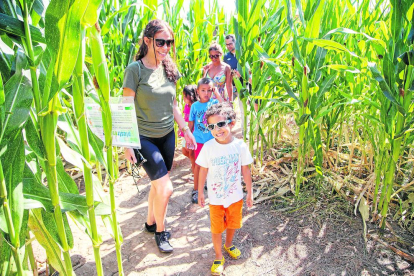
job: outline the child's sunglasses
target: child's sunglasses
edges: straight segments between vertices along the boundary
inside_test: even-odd
[[[221,128],[228,125],[231,121],[232,120],[224,120],[226,121],[222,121],[215,123],[217,124],[208,124],[207,127],[208,130],[213,131],[217,125],[218,128]]]
[[[209,55],[210,59],[216,58],[214,59],[216,59],[220,57],[220,54],[215,54],[217,55]]]
[[[158,47],[163,47],[166,43],[167,45],[167,47],[171,47],[172,44],[174,44],[174,40],[173,39],[171,40],[159,39],[155,39],[155,45]]]

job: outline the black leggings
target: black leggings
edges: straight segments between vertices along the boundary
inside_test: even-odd
[[[143,156],[147,161],[142,164],[144,168],[151,181],[156,180],[164,176],[171,170],[173,161],[175,146],[175,134],[173,129],[171,132],[164,136],[159,138],[153,138],[140,135],[141,148],[140,151]]]

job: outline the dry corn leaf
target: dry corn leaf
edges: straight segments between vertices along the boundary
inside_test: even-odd
[[[277,192],[278,195],[284,195],[288,192],[290,191],[290,187],[288,186],[283,186],[285,187],[281,187]]]
[[[253,195],[253,199],[256,199],[257,197],[260,193],[261,189],[259,187],[257,190]]]
[[[269,199],[279,196],[278,194],[273,194],[275,195],[261,197],[253,202],[256,204]]]

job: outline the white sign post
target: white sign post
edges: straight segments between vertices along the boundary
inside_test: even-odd
[[[137,121],[134,102],[134,97],[110,97],[110,106],[112,117],[112,142],[113,146],[137,148],[140,149],[141,147],[139,136]],[[103,141],[105,141],[102,119],[101,108],[99,104],[91,98],[85,98],[85,107],[87,122],[92,132],[96,135]]]

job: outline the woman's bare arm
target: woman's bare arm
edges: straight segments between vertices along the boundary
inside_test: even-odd
[[[226,66],[225,72],[226,76],[226,87],[230,103],[231,102],[233,101],[233,91],[232,78],[231,69],[227,64]]]
[[[135,164],[137,161],[133,148],[124,148],[125,156],[125,158],[133,164]],[[135,97],[135,93],[132,89],[125,87],[123,89],[123,95],[124,97],[131,96]]]
[[[187,125],[179,109],[176,99],[175,99],[173,103],[173,112],[174,118],[178,126],[181,130]],[[190,129],[188,128],[187,130],[183,131],[184,137],[186,141],[187,147],[189,149],[196,149],[197,145],[196,141]]]
[[[132,89],[125,87],[123,89],[123,95],[124,97],[131,96],[135,97],[135,93]]]

